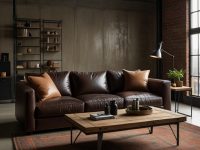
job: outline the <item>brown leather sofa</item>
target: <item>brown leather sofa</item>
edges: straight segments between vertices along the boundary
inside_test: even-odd
[[[18,82],[16,86],[16,97],[15,112],[17,120],[22,123],[26,132],[31,132],[44,130],[51,129],[55,129],[69,127],[69,125],[64,118],[64,114],[71,113],[76,113],[97,111],[104,110],[105,103],[114,100],[117,102],[119,108],[124,108],[131,103],[134,98],[139,98],[140,104],[155,106],[170,110],[171,108],[171,102],[170,81],[150,78],[148,80],[148,92],[134,91],[123,91],[124,81],[123,71],[115,71],[93,72],[62,72],[48,73],[54,82],[63,97],[49,99],[44,101],[38,101],[34,89],[29,86],[26,82],[22,81]]]

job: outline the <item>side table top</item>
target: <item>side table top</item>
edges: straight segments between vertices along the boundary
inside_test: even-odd
[[[185,86],[179,87],[172,87],[171,85],[171,91],[191,91],[192,89],[192,87]]]

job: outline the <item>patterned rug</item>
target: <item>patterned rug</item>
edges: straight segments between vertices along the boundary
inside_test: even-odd
[[[153,134],[148,134],[148,130],[147,128],[131,130],[117,132],[105,133],[103,137],[103,145],[102,149],[105,150],[128,150],[126,149],[133,150],[160,150],[158,149],[167,150],[172,150],[177,149],[186,150],[190,149],[195,150],[200,150],[200,128],[186,123],[180,123],[180,145],[176,147],[176,141],[169,127],[169,126],[154,127],[154,131]],[[82,133],[79,137],[76,143],[70,146],[70,131],[56,131],[58,132],[39,133],[31,135],[13,137],[14,146],[16,150],[96,150],[96,143],[97,135],[86,135]],[[80,131],[74,131],[74,137]],[[173,125],[174,130],[177,129]]]

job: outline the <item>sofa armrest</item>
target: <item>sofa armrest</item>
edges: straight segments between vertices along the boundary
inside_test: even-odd
[[[163,103],[164,109],[171,110],[171,92],[170,85],[171,87],[171,82],[168,80],[157,79],[149,78],[148,83],[148,87],[151,93],[152,92],[154,94],[161,96],[163,99]]]
[[[29,86],[28,86],[26,82],[22,81],[21,81],[16,84],[16,96],[15,111],[15,115],[17,120],[23,124],[26,132],[31,132],[35,130],[35,125],[34,112],[36,104],[35,93],[34,89],[33,89]]]

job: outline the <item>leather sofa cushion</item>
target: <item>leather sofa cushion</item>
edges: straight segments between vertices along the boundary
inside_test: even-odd
[[[114,71],[110,70],[112,71],[107,71],[107,81],[109,89],[111,93],[115,93],[123,91],[124,83],[124,76],[122,71]]]
[[[85,104],[85,112],[100,111],[104,111],[105,104],[110,102],[111,100],[115,100],[118,106],[118,108],[123,108],[124,106],[124,99],[121,97],[116,95],[108,94],[84,94],[86,95],[81,95],[77,97],[77,98],[82,100]]]
[[[150,72],[150,70],[145,70],[143,71],[139,70],[133,71],[123,70],[124,77],[125,81],[124,86],[124,91],[148,91],[148,86],[147,86],[149,74]]]
[[[148,92],[131,91],[130,91],[123,91],[125,92],[121,92],[116,95],[118,95],[124,98],[126,108],[127,106],[132,104],[133,99],[137,98],[139,99],[139,103],[142,105],[157,106],[161,106],[163,105],[163,101],[162,97],[158,96]]]
[[[72,82],[72,89],[73,95],[78,96],[76,95],[89,94],[95,93],[96,94],[104,93],[108,93],[108,90],[106,76],[106,72],[71,72],[70,74],[70,78]]]
[[[47,101],[41,101],[36,104],[35,115],[36,118],[55,117],[56,116],[64,116],[64,114],[71,113],[77,113],[84,112],[84,105],[83,101],[80,100],[69,96],[63,96],[59,98],[54,98],[50,99]]]
[[[47,100],[55,97],[60,97],[61,95],[51,78],[47,73],[45,73],[40,76],[29,76],[28,78],[28,82],[31,87],[36,91],[37,95],[39,98],[39,99],[43,101],[43,100]]]
[[[71,90],[69,76],[70,72],[66,71],[62,71],[64,72],[52,72],[48,73],[54,82],[56,86],[60,92],[62,96],[71,96]]]

